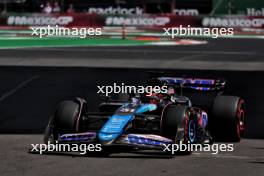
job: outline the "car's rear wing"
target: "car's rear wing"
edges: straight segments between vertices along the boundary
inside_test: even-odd
[[[210,79],[196,78],[192,78],[174,77],[158,77],[157,79],[165,85],[170,86],[177,87],[175,88],[190,89],[202,91],[220,91],[224,89],[226,82],[225,80],[217,79]]]

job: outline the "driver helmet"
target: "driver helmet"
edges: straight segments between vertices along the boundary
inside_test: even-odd
[[[145,95],[148,97],[149,101],[149,103],[158,105],[159,104],[161,103],[164,97],[161,93],[153,93]]]

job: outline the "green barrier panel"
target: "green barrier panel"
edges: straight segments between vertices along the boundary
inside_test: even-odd
[[[252,17],[253,16],[252,13],[255,14],[261,14],[256,16],[264,16],[264,1],[262,0],[213,0],[213,9],[211,13],[212,15],[217,14],[246,14],[250,13]]]

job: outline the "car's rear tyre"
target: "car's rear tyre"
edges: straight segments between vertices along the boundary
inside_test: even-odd
[[[217,140],[221,141],[234,142],[239,142],[244,133],[245,127],[245,105],[244,100],[238,97],[234,96],[217,96],[214,101],[211,114],[211,120],[209,117],[209,124],[210,124],[213,135],[216,139]]]
[[[188,108],[188,107],[180,105],[170,105],[163,110],[161,122],[161,135],[172,140],[174,143],[179,144],[180,142],[184,144],[193,143],[197,142],[196,141],[196,131],[197,125],[194,119],[190,118],[190,112]],[[189,151],[180,151],[182,152],[177,152],[177,154],[191,154],[191,152]]]

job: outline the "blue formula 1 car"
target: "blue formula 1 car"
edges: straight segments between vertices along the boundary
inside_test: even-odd
[[[51,142],[66,143],[97,143],[101,144],[103,148],[114,148],[121,153],[121,148],[127,151],[133,150],[152,149],[163,150],[166,144],[177,144],[181,143],[190,144],[209,144],[216,140],[234,142],[238,142],[243,134],[245,128],[244,121],[245,104],[243,99],[233,96],[229,96],[223,95],[225,81],[216,79],[198,79],[166,77],[158,77],[148,81],[148,84],[154,86],[167,86],[168,90],[166,93],[159,93],[136,95],[129,95],[126,100],[108,100],[100,104],[97,112],[89,112],[86,101],[80,98],[72,101],[64,101],[59,104],[54,114],[50,119],[45,131],[44,140],[45,143]]]

